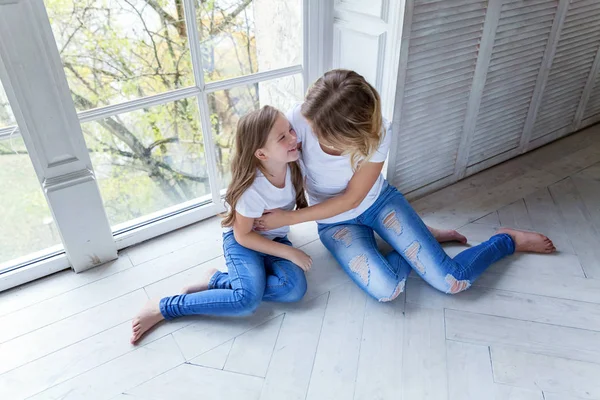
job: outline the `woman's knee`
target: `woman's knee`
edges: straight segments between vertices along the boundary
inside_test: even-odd
[[[235,305],[238,311],[238,315],[245,316],[253,314],[259,306],[263,296],[256,293],[245,289],[237,289],[234,291],[234,295],[236,298]]]
[[[452,295],[460,293],[466,290],[471,287],[472,283],[469,279],[464,279],[460,276],[455,276],[449,273],[448,272],[443,279],[439,279],[434,281],[427,281],[428,284],[434,288],[439,291],[448,294],[452,294]]]
[[[373,285],[372,288],[367,287],[367,293],[368,293],[379,302],[389,302],[394,300],[404,291],[405,287],[406,280],[405,278],[400,280],[391,280],[387,281],[383,284],[377,285]]]

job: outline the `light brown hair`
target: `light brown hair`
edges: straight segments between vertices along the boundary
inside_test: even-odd
[[[230,207],[223,217],[222,226],[232,226],[235,221],[235,208],[243,193],[250,188],[255,179],[257,169],[264,172],[262,164],[255,154],[257,150],[264,147],[270,132],[281,112],[275,108],[267,105],[258,110],[249,113],[242,117],[237,124],[233,157],[231,163],[231,171],[232,179],[225,196],[225,200]],[[304,192],[302,175],[298,162],[289,163],[291,178],[296,194],[296,207],[301,209],[308,206]]]
[[[301,108],[301,113],[310,122],[315,133],[319,139],[339,149],[345,149],[344,154],[350,154],[352,166],[355,170],[360,160],[367,160],[374,154],[383,138],[380,97],[375,88],[366,81],[363,76],[351,70],[337,69],[327,72],[310,87],[307,93],[306,98]]]

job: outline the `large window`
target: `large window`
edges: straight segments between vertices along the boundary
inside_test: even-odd
[[[44,0],[71,94],[80,122],[108,218],[114,234],[120,234],[192,208],[218,202],[229,181],[229,162],[235,128],[240,116],[265,104],[270,104],[284,110],[301,100],[305,89],[303,13],[307,0]],[[0,90],[0,181],[4,187],[14,187],[0,192],[3,214],[0,218],[0,264],[61,243],[4,92]]]
[[[46,0],[46,5],[74,102],[83,122],[82,126],[111,225],[118,230],[160,215],[160,211],[195,201],[199,203],[215,200],[214,192],[227,184],[229,153],[236,124],[240,115],[264,104],[286,107],[301,98],[303,90],[302,71],[302,0],[219,0],[207,1],[189,0]]]
[[[59,250],[60,238],[22,139],[18,134],[13,115],[4,90],[0,82],[0,184],[2,188],[0,192],[0,204],[2,208],[0,215],[0,272],[10,269],[15,264],[21,263],[16,260],[23,257],[30,259]]]

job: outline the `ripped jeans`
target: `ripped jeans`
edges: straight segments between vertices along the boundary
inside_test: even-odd
[[[223,246],[228,272],[216,272],[209,281],[209,290],[188,294],[184,294],[166,297],[160,300],[159,306],[162,315],[166,320],[188,315],[239,316],[244,316],[252,314],[262,301],[285,302],[295,302],[301,300],[307,289],[307,282],[303,271],[300,267],[288,260],[258,252],[241,246],[235,239],[233,231],[223,233]],[[273,239],[277,242],[290,246],[293,245],[286,237]]]
[[[332,224],[319,224],[318,228],[321,241],[355,283],[371,296],[380,301],[390,301],[397,297],[404,289],[405,281],[412,269],[430,285],[443,292],[453,294],[460,292],[468,288],[479,275],[494,262],[514,253],[515,245],[512,238],[506,234],[499,234],[492,237],[487,241],[464,251],[452,258],[447,255],[423,222],[404,197],[397,189],[386,182],[376,202],[360,216],[354,219]],[[378,234],[395,249],[384,257],[378,250],[373,232]]]

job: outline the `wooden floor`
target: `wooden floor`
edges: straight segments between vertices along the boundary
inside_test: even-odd
[[[0,294],[0,399],[108,399],[131,400],[154,399],[334,399],[567,400],[600,398],[600,126],[568,138],[470,178],[414,203],[427,222],[436,226],[460,228],[474,244],[486,239],[501,225],[544,231],[555,241],[560,253],[551,256],[531,255],[514,256],[490,268],[467,292],[453,296],[438,293],[416,278],[408,280],[405,293],[392,303],[376,303],[352,284],[317,239],[314,223],[294,227],[290,239],[314,258],[314,269],[308,274],[309,288],[304,301],[294,305],[263,304],[254,316],[242,319],[186,318],[160,325],[135,348],[128,343],[131,319],[147,298],[175,294],[208,266],[224,267],[217,219],[205,221],[122,252],[118,261],[78,275],[67,271]],[[462,248],[450,245],[446,250],[454,255]]]

